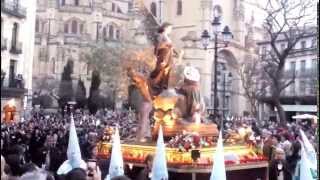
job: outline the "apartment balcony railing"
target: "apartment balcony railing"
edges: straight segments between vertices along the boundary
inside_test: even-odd
[[[25,83],[22,75],[18,75],[13,79],[5,78],[1,79],[1,96],[6,97],[20,97],[24,95],[27,91],[25,88]]]
[[[21,7],[19,3],[14,3],[6,0],[2,0],[1,3],[1,11],[3,11],[3,12],[19,18],[25,18],[26,16],[26,8]]]
[[[306,79],[317,77],[317,73],[318,73],[317,67],[313,67],[315,68],[309,68],[302,71],[301,70],[293,72],[295,71],[291,70],[288,70],[284,72],[283,77],[286,78],[291,78],[295,75],[294,77],[297,79],[302,78],[308,78]]]
[[[1,38],[1,50],[6,50],[7,48],[7,38]]]
[[[18,42],[16,45],[12,45],[10,51],[10,53],[15,54],[22,54],[22,42]]]

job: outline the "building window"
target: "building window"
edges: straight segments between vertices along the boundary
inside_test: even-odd
[[[78,25],[76,21],[74,19],[71,24],[71,31],[73,34],[77,34],[77,27]]]
[[[301,49],[305,49],[306,47],[306,41],[301,41],[300,45],[301,47]]]
[[[54,58],[52,58],[51,62],[52,60],[52,73],[53,73],[57,72],[55,71],[56,67],[55,69],[56,65],[56,63]]]
[[[300,83],[300,92],[301,94],[305,94],[306,88],[306,83],[307,82],[303,81],[298,82]]]
[[[304,60],[302,60],[300,66],[300,70],[301,72],[305,72],[306,68],[306,61]]]
[[[292,83],[290,86],[290,94],[294,94],[295,92],[295,83]]]
[[[313,37],[311,46],[312,48],[316,47],[316,39],[314,38]]]
[[[297,62],[294,61],[290,62],[290,70],[294,72],[295,72],[296,68],[296,63]]]
[[[82,34],[83,33],[84,25],[82,24],[80,24],[80,33]]]
[[[75,0],[75,2],[74,0],[75,6],[79,6],[79,0]]]
[[[178,0],[177,3],[177,15],[182,15],[182,0]]]
[[[107,27],[104,27],[103,30],[103,38],[106,39],[107,37]]]
[[[65,0],[61,0],[61,6],[64,6],[65,4]]]
[[[117,13],[121,13],[122,14],[123,13],[121,9],[120,8],[119,6],[117,9]]]
[[[112,3],[112,12],[115,12],[116,11],[116,7],[115,3]]]
[[[41,32],[45,32],[45,24],[47,23],[43,22],[41,24],[41,29],[40,30]]]
[[[109,38],[112,39],[114,38],[114,28],[111,24],[109,27]]]
[[[3,36],[3,19],[1,17],[1,40]]]
[[[64,24],[64,33],[69,33],[69,24],[65,23],[67,24]]]
[[[35,26],[35,31],[38,32],[39,32],[39,21],[40,20],[36,19]]]
[[[14,84],[15,80],[14,82],[15,79],[17,66],[17,61],[15,60],[10,60],[9,73],[9,86],[12,87],[16,84]]]
[[[12,33],[12,38],[11,43],[12,47],[14,47],[15,48],[17,44],[18,29],[18,24],[16,23],[14,23]]]
[[[120,38],[120,30],[116,30],[116,39],[119,40]]]
[[[150,10],[151,8],[151,13],[154,14],[152,15],[156,17],[157,15],[157,7],[155,2],[152,2],[151,5]]]

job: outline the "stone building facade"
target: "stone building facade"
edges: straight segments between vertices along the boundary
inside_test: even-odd
[[[130,0],[116,0],[112,1],[98,0],[48,0],[50,1],[37,0],[37,12],[35,24],[35,47],[33,68],[34,68],[33,78],[35,82],[33,84],[35,88],[44,81],[55,83],[59,82],[64,67],[68,61],[73,61],[73,72],[72,76],[74,80],[81,78],[84,82],[87,89],[89,89],[91,72],[87,62],[81,59],[81,52],[93,43],[105,43],[119,41],[126,34],[127,27],[129,20],[129,6],[131,6]],[[53,91],[57,91],[57,85]]]
[[[8,121],[20,119],[28,109],[31,101],[32,87],[32,67],[34,47],[34,29],[36,2],[35,0],[22,1],[12,0],[2,0],[1,3],[1,121],[4,120]]]

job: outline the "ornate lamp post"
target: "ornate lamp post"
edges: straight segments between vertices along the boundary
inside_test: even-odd
[[[232,33],[230,31],[229,27],[227,26],[224,27],[223,31],[220,30],[221,26],[221,23],[219,17],[215,17],[212,23],[213,31],[213,38],[212,40],[211,37],[209,34],[208,30],[204,30],[201,37],[203,45],[205,50],[212,49],[214,49],[214,103],[213,107],[214,113],[214,118],[216,119],[218,115],[218,106],[217,87],[217,69],[218,49],[221,48],[225,48],[229,45],[228,44],[233,37]],[[212,48],[208,48],[209,44],[211,40],[215,41],[214,42],[214,47]],[[219,38],[218,40],[219,36],[222,36],[222,42]]]

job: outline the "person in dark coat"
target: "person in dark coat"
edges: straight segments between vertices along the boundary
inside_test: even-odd
[[[285,153],[283,149],[277,148],[275,151],[275,152],[274,156],[269,165],[269,179],[272,180],[292,180],[292,176],[289,170],[288,165],[288,164],[285,158]]]
[[[141,171],[138,175],[135,180],[150,180],[151,178],[151,173],[153,160],[153,156],[149,154],[146,158],[145,161],[145,168],[142,170]]]

